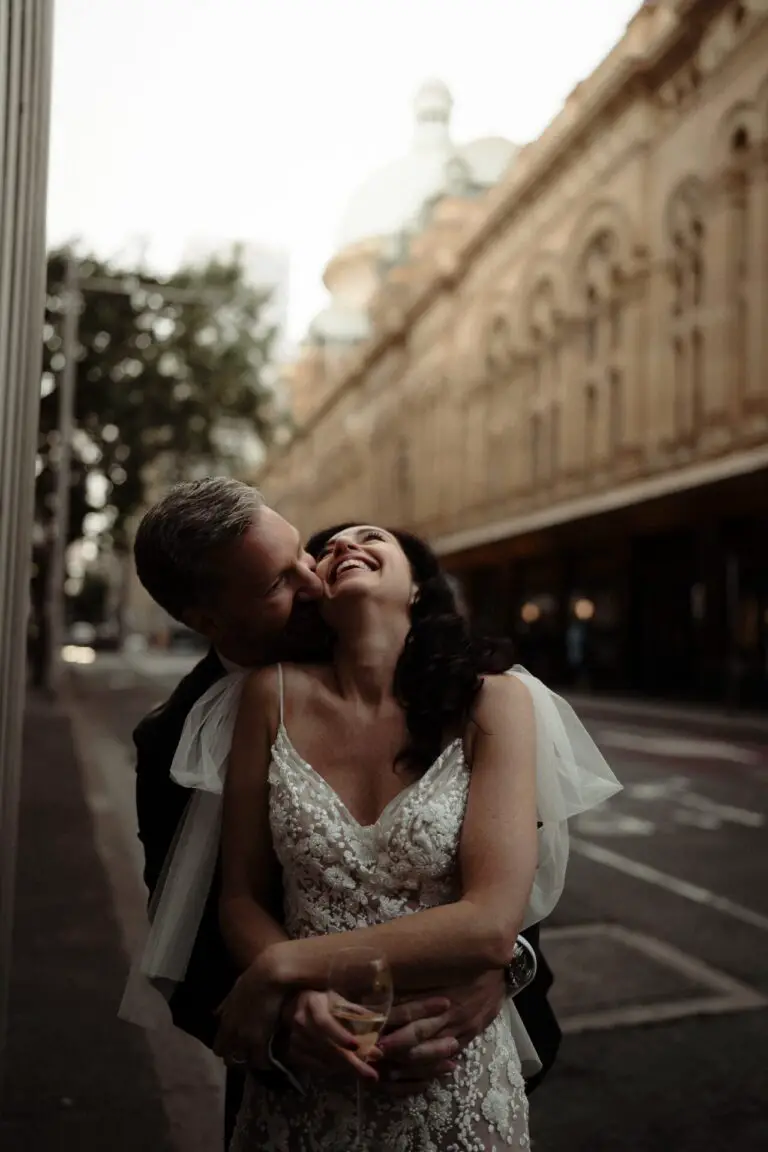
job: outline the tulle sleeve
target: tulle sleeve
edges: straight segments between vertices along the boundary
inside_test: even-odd
[[[539,859],[533,887],[523,926],[527,927],[546,918],[557,904],[564,888],[569,851],[568,820],[599,805],[621,790],[621,785],[570,705],[520,666],[516,666],[508,673],[516,676],[528,687],[533,703],[536,728],[536,762]]]

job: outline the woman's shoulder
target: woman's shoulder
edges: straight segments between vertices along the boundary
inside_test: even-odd
[[[278,704],[282,692],[284,696],[288,692],[293,696],[298,692],[304,695],[315,691],[327,681],[327,669],[321,666],[280,663],[255,669],[248,674],[243,685],[243,693],[251,702],[263,705]]]
[[[513,719],[519,723],[531,722],[533,718],[533,702],[530,691],[523,678],[510,672],[498,674],[485,675],[473,711],[473,723],[482,730],[502,718],[506,720]]]

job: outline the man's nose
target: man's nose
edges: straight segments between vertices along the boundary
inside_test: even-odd
[[[299,565],[299,577],[297,589],[297,598],[304,600],[312,600],[320,598],[323,592],[323,583],[314,570],[315,563],[312,558],[311,565],[308,563]]]

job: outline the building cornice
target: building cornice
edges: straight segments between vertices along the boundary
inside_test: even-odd
[[[452,556],[533,532],[617,510],[636,504],[768,468],[768,445],[742,451],[720,459],[701,462],[622,485],[600,493],[592,493],[531,512],[440,537],[431,543],[438,556]]]

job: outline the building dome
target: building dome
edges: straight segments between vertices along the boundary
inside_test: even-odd
[[[456,146],[449,131],[454,98],[441,80],[431,80],[423,84],[414,98],[414,131],[410,149],[403,157],[379,169],[369,177],[351,198],[341,223],[336,250],[325,270],[324,279],[330,298],[328,306],[314,318],[307,337],[310,344],[341,348],[361,342],[371,334],[369,308],[387,268],[407,258],[410,241],[427,227],[433,208],[442,197],[472,197],[498,183],[519,150],[512,142],[499,137],[489,137]]]
[[[455,179],[457,161],[467,172],[467,191],[480,190],[496,182],[517,150],[508,140],[490,156],[488,150],[480,149],[481,155],[471,149],[457,147],[451,139],[450,125],[454,98],[441,80],[430,80],[421,86],[414,100],[415,129],[410,150],[407,154],[374,172],[352,196],[342,220],[338,238],[338,248],[342,250],[363,240],[391,238],[418,226],[425,205],[448,193],[456,193]]]

